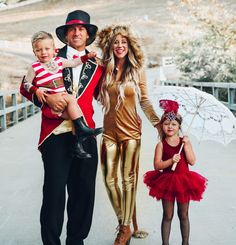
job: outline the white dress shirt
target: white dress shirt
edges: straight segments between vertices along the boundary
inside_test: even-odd
[[[60,134],[72,131],[72,121],[70,120],[64,120],[58,127],[53,130],[53,134],[57,135]],[[81,71],[83,66],[83,64],[80,65],[74,68],[72,68],[73,76],[73,93],[76,95],[78,91],[79,80]],[[73,56],[76,55],[80,57],[86,54],[85,50],[80,52],[73,48],[69,46],[67,48],[67,59],[73,59]]]
[[[73,91],[77,93],[79,82],[80,75],[82,68],[83,64],[80,65],[74,68],[72,68],[73,76]],[[79,57],[80,57],[86,54],[85,50],[81,51],[77,51],[77,50],[69,46],[67,48],[67,59],[73,59],[73,56],[76,55]]]

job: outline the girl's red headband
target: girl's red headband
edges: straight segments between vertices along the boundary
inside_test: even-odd
[[[164,115],[163,113],[161,120],[161,124],[164,120],[168,120],[172,121],[175,120],[179,122],[180,125],[182,122],[182,118],[180,114],[178,114],[178,111],[179,107],[178,102],[171,100],[160,100],[159,103],[160,107],[164,110]]]

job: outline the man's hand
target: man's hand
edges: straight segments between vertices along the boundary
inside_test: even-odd
[[[63,95],[65,94],[64,92],[62,93],[48,94],[47,99],[46,97],[46,101],[50,108],[56,112],[60,112],[64,111],[64,110],[67,105],[67,103]]]
[[[46,97],[49,95],[47,93],[39,88],[38,88],[35,93],[38,99],[41,103],[45,103],[46,101]]]

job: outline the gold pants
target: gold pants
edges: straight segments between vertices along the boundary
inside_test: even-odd
[[[140,148],[140,139],[136,140],[132,139],[121,142],[115,142],[106,138],[102,138],[101,147],[101,164],[104,181],[109,198],[119,221],[124,225],[129,225],[131,222],[134,210],[136,195],[138,175],[139,162]],[[120,188],[118,184],[118,172],[119,162],[120,164],[120,170],[122,181],[122,195]]]

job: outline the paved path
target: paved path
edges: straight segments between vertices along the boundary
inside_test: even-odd
[[[43,172],[40,153],[36,149],[39,132],[40,122],[40,115],[36,115],[0,134],[0,245],[41,245],[39,219],[39,212],[41,204],[41,193]],[[217,143],[211,142],[203,142],[199,145],[194,139],[192,140],[198,159],[198,163],[192,169],[198,171],[209,179],[209,185],[202,202],[198,203],[191,203],[190,210],[191,232],[190,245],[232,245],[236,244],[236,196],[235,192],[236,180],[236,162],[235,160],[236,142],[232,143],[226,148]],[[141,112],[143,120],[143,130],[139,189],[137,199],[138,217],[140,228],[143,228],[149,232],[148,238],[144,240],[132,240],[131,245],[150,245],[161,244],[160,231],[160,225],[162,213],[161,204],[148,196],[148,192],[142,181],[142,176],[147,170],[152,169],[153,152],[156,140],[156,135],[154,130]],[[112,245],[115,235],[116,220],[104,188],[102,181],[100,168],[98,168],[97,179],[97,185],[95,209],[93,223],[89,237],[86,241],[86,245]],[[181,244],[178,220],[175,214],[172,227],[170,244],[175,245]],[[99,109],[95,116],[95,120],[101,125],[101,113]],[[63,231],[62,240],[64,237],[65,231]]]

